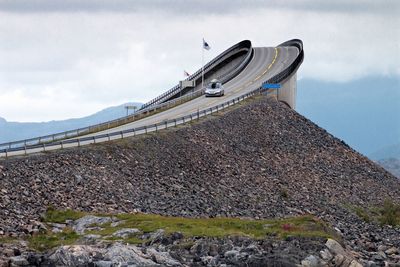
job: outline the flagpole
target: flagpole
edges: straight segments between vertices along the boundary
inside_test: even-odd
[[[204,39],[203,37],[202,50],[202,87],[201,89],[205,88],[204,87]]]

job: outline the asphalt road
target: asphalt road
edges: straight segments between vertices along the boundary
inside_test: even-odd
[[[122,131],[140,127],[153,125],[162,122],[179,118],[196,112],[199,110],[204,110],[226,102],[252,91],[260,87],[262,83],[280,72],[290,65],[296,58],[298,54],[298,50],[294,47],[264,47],[260,48],[254,48],[254,55],[251,61],[241,73],[228,82],[224,84],[225,91],[225,95],[221,97],[205,97],[204,95],[167,110],[142,119],[137,121],[106,130],[87,135],[81,136],[79,138],[88,137]],[[35,153],[44,151],[84,145],[96,142],[93,138],[92,141],[80,141],[76,143],[72,143],[61,145],[53,145],[49,144],[43,147],[29,148],[25,150],[20,150],[8,153],[4,152],[0,154],[0,157],[21,155]],[[118,137],[108,138],[110,140],[122,138]],[[104,139],[98,142],[107,141],[107,137]],[[142,129],[142,133],[146,132]],[[71,138],[73,140],[78,138]]]
[[[235,98],[241,95],[251,91],[261,86],[262,82],[270,78],[280,72],[292,63],[298,55],[298,50],[293,47],[263,47],[261,48],[254,48],[254,55],[252,60],[240,74],[228,82],[224,84],[225,91],[225,95],[221,97],[205,97],[204,95],[165,111],[142,119],[137,121],[113,128],[91,134],[81,136],[79,138],[115,132],[135,128],[142,126],[154,124],[184,116],[222,103]]]

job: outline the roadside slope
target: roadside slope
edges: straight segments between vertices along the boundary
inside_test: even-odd
[[[87,211],[122,212],[138,211],[178,216],[235,216],[259,218],[278,217],[289,215],[311,213],[325,219],[338,228],[350,243],[359,238],[363,232],[384,234],[392,244],[400,245],[399,234],[397,230],[387,228],[384,233],[374,225],[365,223],[345,208],[347,204],[363,206],[380,205],[387,197],[400,204],[400,182],[388,172],[294,111],[272,99],[262,97],[246,105],[232,110],[223,115],[189,126],[142,137],[23,158],[0,161],[0,227],[6,232],[22,232],[32,220],[38,220],[40,215],[49,207],[78,209]],[[365,242],[373,238],[365,236]]]

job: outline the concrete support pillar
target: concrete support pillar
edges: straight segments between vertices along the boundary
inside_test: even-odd
[[[297,85],[297,73],[294,73],[292,76],[281,83],[281,88],[279,89],[278,96],[278,100],[285,103],[293,109],[295,109],[296,105]]]

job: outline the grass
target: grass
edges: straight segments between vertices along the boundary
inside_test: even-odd
[[[233,218],[192,218],[172,217],[149,214],[135,213],[113,215],[122,221],[118,226],[112,228],[111,223],[102,224],[100,230],[94,230],[86,232],[85,234],[96,234],[101,236],[104,241],[114,242],[122,239],[111,235],[116,231],[125,228],[138,228],[141,232],[122,240],[131,244],[141,244],[149,241],[141,238],[142,234],[154,232],[159,229],[163,229],[167,235],[176,232],[181,232],[185,239],[181,241],[183,246],[188,242],[190,237],[213,237],[220,238],[230,236],[245,236],[256,239],[261,239],[269,237],[284,239],[290,236],[303,237],[332,238],[336,238],[334,231],[323,222],[315,217],[309,215],[286,218],[282,219],[260,220]],[[63,245],[68,245],[77,243],[81,237],[70,228],[66,227],[61,233],[53,233],[50,231],[33,236],[28,239],[31,248],[41,251],[45,251],[51,248]],[[89,214],[79,211],[65,210],[63,211],[50,208],[43,217],[44,223],[63,223],[67,220],[75,220]],[[107,216],[103,214],[94,214],[92,215]]]
[[[28,238],[29,244],[30,247],[38,251],[45,251],[58,246],[65,245],[70,245],[75,243],[80,237],[76,232],[69,228],[65,228],[62,232],[58,233],[53,233],[49,232]]]
[[[10,237],[6,236],[8,237],[0,237],[0,244],[9,243],[7,244],[12,243],[13,243],[18,240],[16,239],[18,238]]]
[[[400,227],[400,205],[395,203],[389,199],[386,199],[383,204],[378,206],[362,207],[354,205],[348,205],[350,204],[345,205],[346,208],[356,213],[356,215],[365,221],[368,222],[378,223],[382,225],[390,225],[396,227]]]
[[[47,222],[56,223],[65,223],[66,220],[76,220],[84,216],[86,214],[85,213],[68,209],[66,210],[57,210],[52,207],[49,207],[46,212],[44,216],[42,217],[43,221]]]
[[[385,224],[393,226],[400,226],[400,205],[397,205],[390,200],[386,199],[383,204],[379,211],[381,216],[379,217],[379,221],[381,224]]]

